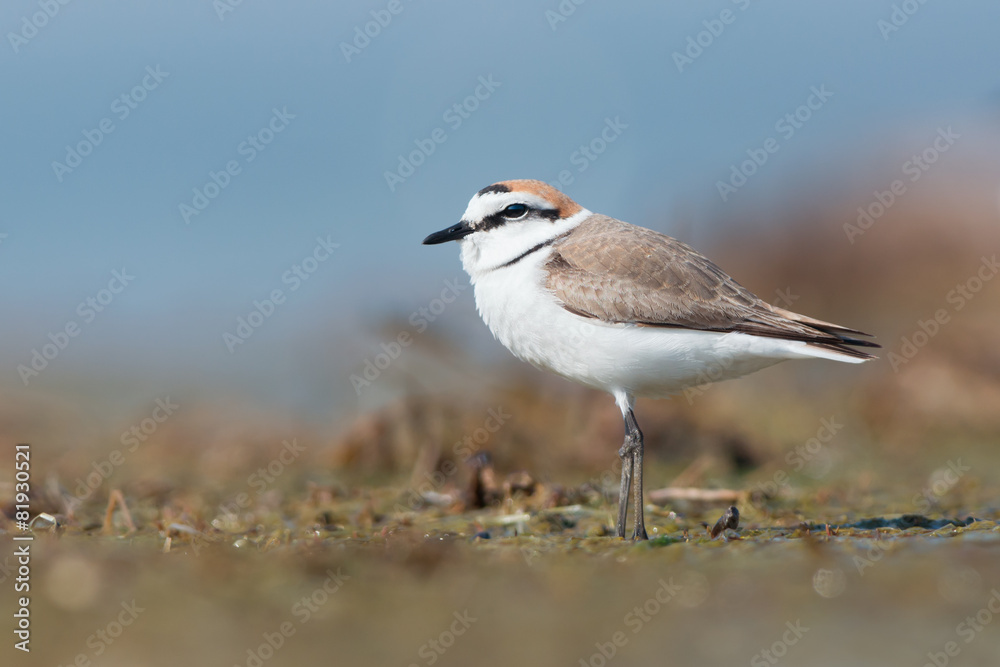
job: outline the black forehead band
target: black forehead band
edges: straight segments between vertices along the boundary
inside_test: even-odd
[[[490,193],[507,193],[511,191],[508,186],[500,183],[491,185],[480,190],[477,194],[480,195],[484,195]]]

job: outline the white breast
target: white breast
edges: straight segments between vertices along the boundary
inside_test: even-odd
[[[633,395],[661,397],[677,393],[688,387],[741,376],[791,358],[814,356],[802,343],[735,333],[721,333],[607,323],[576,315],[564,309],[553,294],[544,287],[546,275],[544,265],[551,253],[551,248],[542,248],[510,266],[472,275],[477,309],[496,338],[519,359],[583,384],[610,392],[623,391]]]

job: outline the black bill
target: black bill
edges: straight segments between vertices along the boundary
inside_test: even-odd
[[[460,239],[472,233],[474,230],[463,222],[459,223],[443,230],[428,235],[422,242],[425,245],[432,245]]]

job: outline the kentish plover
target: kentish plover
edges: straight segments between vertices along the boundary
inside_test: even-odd
[[[478,311],[495,336],[519,359],[583,384],[612,393],[624,418],[626,435],[618,455],[623,459],[616,534],[624,538],[630,491],[634,499],[634,539],[646,539],[642,495],[643,437],[632,411],[636,396],[664,397],[703,383],[739,377],[791,358],[821,358],[858,364],[874,357],[856,347],[880,347],[872,342],[854,337],[868,334],[771,306],[744,288],[703,255],[671,237],[587,210],[551,186],[536,180],[509,180],[486,187],[473,196],[460,222],[425,238],[424,245],[459,240],[464,270],[471,276]]]

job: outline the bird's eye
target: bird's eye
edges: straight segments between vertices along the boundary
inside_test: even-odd
[[[502,211],[501,214],[504,218],[511,220],[523,217],[528,213],[528,207],[524,204],[511,204]]]

